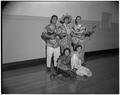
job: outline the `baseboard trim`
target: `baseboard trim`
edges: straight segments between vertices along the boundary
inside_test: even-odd
[[[38,65],[44,65],[42,64],[46,63],[46,58],[41,58],[39,59],[35,59],[22,61],[9,63],[3,64],[2,65],[2,70],[4,71],[11,70],[15,69],[28,67]]]
[[[116,48],[114,49],[102,50],[98,51],[86,52],[85,55],[85,59],[86,61],[93,60],[99,58],[107,57],[112,56],[119,55],[119,48]]]
[[[28,67],[38,65],[42,65],[46,63],[46,58],[41,58],[39,59],[35,59],[22,61],[9,63],[3,64],[2,65],[2,71],[14,70],[15,69]],[[97,58],[106,57],[114,55],[112,56],[117,55],[119,55],[119,48],[117,48],[115,49],[102,50],[98,51],[86,52],[85,55],[85,59],[86,61],[91,60],[93,60]]]

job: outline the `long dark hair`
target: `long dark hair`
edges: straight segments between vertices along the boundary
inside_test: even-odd
[[[70,55],[71,51],[69,48],[65,48],[63,51],[63,55],[65,55],[65,51],[68,50]]]
[[[74,51],[77,51],[77,48],[80,47],[81,47],[82,50],[82,45],[77,45],[74,47]]]
[[[77,16],[75,20],[75,24],[77,24],[77,18],[80,18],[81,20],[81,16]]]
[[[52,23],[52,20],[55,16],[58,21],[58,16],[56,15],[52,15],[51,20],[50,18],[50,23]]]

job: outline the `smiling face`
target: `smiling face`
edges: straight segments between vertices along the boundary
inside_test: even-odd
[[[80,24],[81,22],[81,17],[77,17],[76,20],[77,24]]]
[[[77,52],[81,52],[82,48],[83,47],[78,46],[80,47],[77,47]]]
[[[56,24],[57,22],[57,17],[53,17],[51,20],[52,25],[53,24]]]
[[[69,18],[66,17],[64,21],[65,21],[65,24],[68,24],[69,22]]]

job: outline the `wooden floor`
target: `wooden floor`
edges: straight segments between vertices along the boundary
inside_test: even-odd
[[[3,74],[2,79],[3,79],[2,83],[3,87],[2,89],[4,93],[13,94],[35,94],[40,93],[38,94],[49,93],[71,93],[83,93],[87,94],[87,93],[91,94],[104,93],[119,93],[119,59],[118,55],[114,56],[104,57],[93,59],[95,60],[90,60],[85,63],[87,64],[86,66],[93,72],[93,76],[92,77],[87,79],[88,80],[59,80],[61,79],[54,80],[50,80],[49,75],[50,74],[45,71],[45,65],[40,65],[26,68],[16,69],[17,70],[4,71]]]

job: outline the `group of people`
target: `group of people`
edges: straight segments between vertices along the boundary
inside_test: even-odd
[[[95,32],[94,31],[94,30],[89,31],[86,26],[86,25],[81,24],[81,16],[78,16],[76,17],[74,25],[70,25],[70,24],[72,20],[72,16],[68,14],[65,15],[63,15],[58,21],[58,16],[54,15],[53,14],[50,20],[50,22],[46,27],[45,25],[45,30],[43,32],[41,36],[42,38],[46,43],[47,47],[46,46],[47,52],[47,71],[50,72],[51,70],[51,60],[53,56],[54,64],[54,69],[57,75],[59,71],[62,74],[68,74],[68,71],[72,71],[75,74],[79,76],[92,76],[92,72],[86,67],[85,66],[84,56],[85,52],[85,41],[86,37],[88,37]]]

